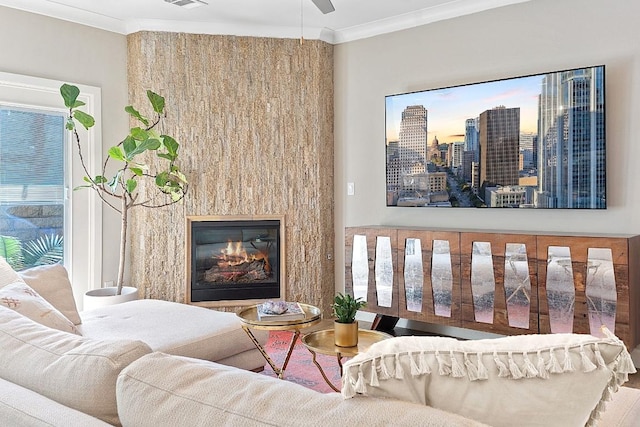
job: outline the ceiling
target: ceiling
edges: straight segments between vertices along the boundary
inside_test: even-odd
[[[285,38],[298,38],[302,35],[307,39],[320,39],[330,43],[339,43],[356,40],[507,5],[532,0],[331,0],[335,8],[334,12],[322,14],[311,0],[203,0],[207,5],[189,9],[172,4],[164,0],[0,0],[0,5],[49,16],[123,34],[128,34],[143,30]]]

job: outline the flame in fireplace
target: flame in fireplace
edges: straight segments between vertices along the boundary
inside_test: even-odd
[[[221,255],[217,264],[227,266],[232,266],[239,265],[246,262],[250,262],[256,259],[254,254],[250,258],[244,247],[241,241],[236,242],[228,241],[227,247],[221,250]]]
[[[272,270],[269,260],[269,246],[258,245],[257,242],[249,241],[249,243],[256,252],[247,252],[242,241],[228,241],[226,247],[220,250],[219,254],[213,256],[215,265],[207,270],[204,274],[205,281],[213,283],[220,282],[231,282],[246,283],[264,280],[271,276]]]
[[[248,254],[244,247],[243,243],[240,241],[233,242],[229,240],[226,248],[221,250],[221,254],[218,258],[218,262],[217,263],[219,267],[230,267],[239,266],[246,263],[250,263],[256,261],[260,261],[264,262],[266,271],[269,272],[271,268],[269,262],[267,253],[259,252],[252,254]]]

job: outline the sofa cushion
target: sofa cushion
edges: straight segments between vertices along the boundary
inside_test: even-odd
[[[463,341],[441,337],[398,337],[377,343],[345,364],[344,369],[342,395],[349,398],[357,393],[379,397],[392,397],[431,406],[497,426],[510,426],[517,419],[519,425],[543,425],[547,426],[592,425],[599,417],[606,402],[635,369],[624,344],[609,332],[608,338],[597,338],[589,335],[569,334],[525,335],[485,340]]]
[[[35,267],[18,272],[20,276],[25,282],[72,322],[77,325],[81,323],[72,290],[72,286],[69,280],[67,271],[63,265],[59,264],[54,264]]]
[[[481,425],[476,422],[432,408],[405,402],[375,399],[356,399],[345,401],[337,394],[322,394],[293,383],[215,363],[159,353],[153,353],[138,360],[125,369],[118,378],[117,389],[118,410],[123,425],[140,427],[175,426],[181,425],[200,426],[214,425],[237,426],[345,426],[354,425],[435,426],[474,426]]]
[[[0,378],[0,419],[5,426],[18,427],[66,427],[71,426],[94,427],[106,427],[110,425],[91,416],[63,405],[31,390]]]
[[[63,331],[77,334],[79,333],[75,325],[52,305],[22,280],[18,278],[18,281],[0,288],[0,305],[13,310],[43,325]]]
[[[241,322],[234,313],[222,312],[201,307],[159,300],[143,299],[81,312],[82,323],[79,328],[83,336],[90,337],[135,339],[147,343],[153,351],[160,351],[171,354],[215,361],[229,357],[247,350],[255,349],[254,345],[241,327]],[[257,331],[253,333],[263,345],[268,338],[268,331]]]
[[[116,379],[121,370],[135,360],[151,351],[147,345],[141,342],[127,340],[111,341],[90,339],[46,327],[4,307],[0,307],[0,377],[45,396],[62,404],[93,416],[111,424],[118,424],[115,391]]]

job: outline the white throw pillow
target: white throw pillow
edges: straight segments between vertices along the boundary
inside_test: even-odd
[[[80,335],[75,325],[34,290],[21,280],[0,288],[0,304],[19,313],[28,318],[43,325],[66,332]]]
[[[7,262],[4,257],[0,256],[0,288],[1,288],[7,285],[15,282],[20,279],[20,277]]]
[[[525,335],[483,340],[463,341],[441,337],[398,337],[376,343],[366,352],[359,354],[344,365],[342,395],[346,398],[359,394],[368,396],[393,398],[420,403],[470,418],[494,426],[530,425],[547,426],[594,425],[604,407],[605,403],[635,369],[625,345],[606,329],[607,338],[576,334]]]
[[[39,324],[19,314],[0,305],[0,378],[4,379],[53,400],[61,404],[103,420],[111,425],[120,425],[116,401],[116,379],[121,370],[142,356],[151,352],[150,348],[143,342],[126,340],[109,340],[93,339],[62,332]],[[70,420],[65,424],[58,424],[48,419],[40,420],[34,418],[22,425],[62,425],[77,426]],[[0,417],[0,425],[5,426],[10,423]]]
[[[74,324],[77,325],[81,324],[81,319],[78,313],[67,271],[63,265],[58,264],[40,266],[21,271],[18,273],[23,280],[46,300],[58,310]]]

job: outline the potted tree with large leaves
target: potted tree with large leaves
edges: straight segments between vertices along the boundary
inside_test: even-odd
[[[84,178],[85,184],[77,188],[87,188],[95,191],[105,204],[119,213],[121,217],[121,227],[119,253],[119,267],[116,287],[96,289],[88,292],[88,297],[97,296],[102,300],[109,296],[116,296],[116,302],[129,299],[122,296],[125,289],[136,298],[138,290],[134,287],[124,287],[124,278],[128,220],[131,209],[142,208],[159,208],[176,203],[183,199],[188,187],[187,179],[176,164],[178,157],[179,144],[173,137],[159,133],[156,129],[165,117],[164,111],[165,98],[149,90],[146,93],[153,112],[153,118],[147,118],[131,105],[123,109],[140,125],[132,127],[124,139],[109,149],[100,174],[91,176],[85,163],[81,142],[76,126],[79,124],[87,130],[96,124],[94,118],[79,108],[85,104],[78,99],[80,92],[77,86],[63,84],[59,89],[69,114],[65,127],[72,133],[72,137],[77,146],[82,167],[86,175]],[[143,180],[151,181],[149,187],[157,189],[157,195],[142,197],[138,191]],[[146,164],[145,159],[154,154],[160,159],[155,162],[158,166],[153,168]],[[85,296],[85,309],[105,304],[89,302]]]

